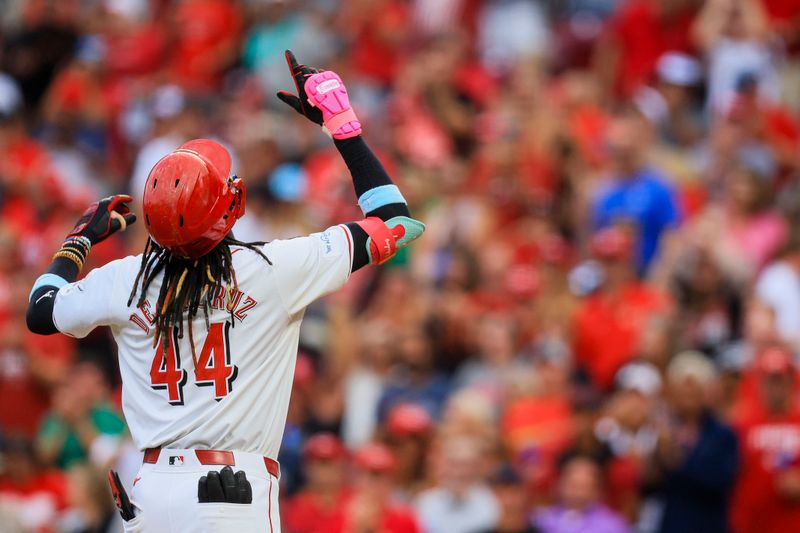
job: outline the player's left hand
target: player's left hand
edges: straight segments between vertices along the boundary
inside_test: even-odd
[[[124,231],[128,225],[133,224],[136,220],[136,216],[125,203],[133,201],[130,195],[113,195],[105,198],[90,205],[67,237],[83,236],[89,239],[92,245],[101,242],[117,231]]]
[[[296,87],[297,95],[291,93],[286,91],[279,91],[276,96],[282,101],[313,122],[321,126],[323,125],[323,116],[321,111],[310,103],[305,90],[305,83],[308,78],[314,74],[319,73],[319,69],[302,64],[298,64],[297,60],[294,55],[290,50],[285,50],[285,57]]]
[[[299,64],[291,51],[287,50],[285,55],[297,89],[297,95],[284,91],[279,91],[277,95],[279,99],[316,124],[323,126],[323,131],[335,140],[343,140],[359,136],[362,132],[361,124],[350,104],[346,87],[340,77],[332,71],[325,71]]]

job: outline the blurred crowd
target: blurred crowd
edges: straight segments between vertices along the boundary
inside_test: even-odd
[[[369,141],[428,230],[423,238],[384,267],[359,270],[345,289],[308,309],[282,452],[282,520],[286,532],[791,533],[800,525],[800,0],[4,0],[0,12],[0,530],[7,532],[100,532],[120,530],[103,474],[112,465],[129,485],[142,459],[132,445],[119,406],[120,385],[114,343],[102,328],[83,340],[29,335],[23,322],[29,288],[87,204],[112,192],[139,196],[151,165],[189,138],[212,137],[227,144],[249,189],[247,214],[233,229],[241,241],[290,237],[360,218],[348,173],[329,139],[277,101],[275,90],[292,88],[282,51],[291,48],[302,62],[337,71],[346,82]],[[141,250],[146,236],[140,223],[92,251],[89,268]]]

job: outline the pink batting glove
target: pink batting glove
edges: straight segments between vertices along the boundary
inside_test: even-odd
[[[323,129],[333,138],[339,140],[355,137],[362,133],[361,124],[350,104],[346,88],[340,77],[332,71],[324,71],[311,75],[306,81],[304,87],[309,103],[320,110],[323,116]]]

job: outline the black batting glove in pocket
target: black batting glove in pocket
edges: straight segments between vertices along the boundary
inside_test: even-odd
[[[230,466],[226,466],[219,472],[213,471],[209,471],[207,475],[201,477],[198,483],[198,499],[199,503],[223,503],[246,504],[252,503],[252,488],[250,482],[246,479],[246,475],[244,471],[239,471],[235,473]]]

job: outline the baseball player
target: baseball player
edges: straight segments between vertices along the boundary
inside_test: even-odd
[[[411,218],[405,199],[361,137],[361,125],[350,105],[346,88],[337,74],[299,65],[289,50],[286,56],[298,93],[279,92],[278,97],[329,134],[351,172],[358,201],[365,218],[304,237],[261,243],[242,243],[233,236],[232,227],[245,210],[245,183],[230,173],[231,157],[223,146],[209,140],[192,140],[162,159],[150,171],[143,197],[143,216],[149,237],[143,253],[108,263],[75,282],[92,247],[137,220],[126,205],[132,197],[119,194],[90,205],[55,255],[47,273],[38,278],[30,293],[27,321],[30,331],[41,334],[63,333],[80,339],[99,326],[109,326],[117,344],[122,382],[122,405],[135,445],[144,452],[144,463],[129,492],[111,475],[112,486],[129,532],[279,531],[277,458],[287,414],[301,322],[305,308],[315,300],[342,287],[352,272],[369,264],[381,264],[422,234],[425,225]]]

